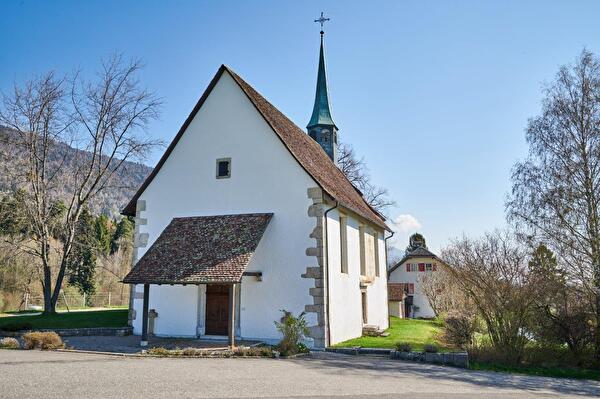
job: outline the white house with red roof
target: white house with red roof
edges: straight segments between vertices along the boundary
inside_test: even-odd
[[[325,69],[322,32],[314,110],[306,131],[298,127],[231,69],[221,66],[155,168],[125,208],[122,214],[135,217],[135,265],[123,282],[133,285],[130,318],[135,334],[142,335],[142,344],[147,343],[148,335],[187,337],[228,338],[232,346],[235,339],[255,339],[275,343],[281,338],[273,323],[282,317],[281,308],[297,315],[306,311],[310,329],[309,345],[321,348],[361,335],[365,326],[383,329],[388,327],[386,256],[385,238],[389,230],[382,215],[372,208],[336,165],[337,128],[331,116]]]
[[[388,272],[389,312],[391,316],[413,318],[434,318],[436,315],[421,287],[424,274],[436,273],[442,262],[436,255],[423,246],[419,246],[410,251],[407,250],[404,257],[390,268]]]

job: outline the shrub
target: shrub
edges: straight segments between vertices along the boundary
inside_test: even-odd
[[[273,350],[269,347],[240,347],[235,349],[233,353],[234,356],[247,357],[274,357]]]
[[[268,347],[239,347],[233,350],[214,350],[203,348],[196,348],[190,347],[183,349],[167,349],[163,347],[156,347],[148,349],[147,354],[155,356],[168,357],[216,357],[220,358],[241,357],[275,357],[272,348]]]
[[[465,349],[472,344],[476,326],[474,318],[462,314],[454,313],[449,313],[445,319],[445,328],[443,336],[443,340],[450,345],[461,349]]]
[[[433,344],[428,344],[424,346],[424,352],[429,353],[437,353],[439,350],[438,346]]]
[[[410,343],[402,342],[396,344],[396,350],[402,352],[410,352],[412,351],[412,347]]]
[[[64,344],[60,336],[54,332],[30,332],[23,335],[24,345],[25,349],[36,349],[49,350],[63,348]]]
[[[175,349],[170,350],[163,347],[154,347],[147,350],[147,353],[151,355],[157,356],[172,357],[177,357],[182,355],[183,351],[177,348]],[[191,349],[195,349],[193,348],[187,348],[188,350]]]
[[[12,332],[20,331],[25,330],[29,330],[33,327],[30,323],[24,322],[19,322],[17,323],[10,323],[3,326],[0,326],[0,330],[2,330]]]
[[[182,351],[182,355],[185,356],[192,357],[197,356],[201,356],[203,355],[202,351],[196,348],[188,347],[189,348],[184,348]]]
[[[278,346],[278,348],[282,355],[287,356],[299,353],[307,347],[303,346],[300,346],[302,340],[309,332],[305,318],[305,312],[300,313],[296,318],[292,313],[282,309],[283,315],[281,322],[275,322],[277,330],[282,333],[283,337]]]
[[[18,340],[14,338],[10,337],[7,337],[0,340],[0,348],[7,349],[20,349],[20,344]]]

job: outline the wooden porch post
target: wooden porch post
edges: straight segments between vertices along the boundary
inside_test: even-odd
[[[229,307],[228,330],[228,344],[232,350],[235,346],[235,315],[236,307],[235,292],[236,284],[230,284],[229,287]]]
[[[141,339],[140,346],[148,346],[148,318],[149,296],[149,284],[144,284],[143,299],[143,303],[142,326],[142,335]]]

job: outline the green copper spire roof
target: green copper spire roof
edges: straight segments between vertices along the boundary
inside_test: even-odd
[[[326,74],[323,39],[323,31],[321,31],[321,39],[319,60],[317,84],[316,89],[315,100],[312,115],[307,128],[310,128],[317,125],[332,125],[337,127],[333,121],[330,109]]]

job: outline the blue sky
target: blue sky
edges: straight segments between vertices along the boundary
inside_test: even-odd
[[[326,27],[326,50],[333,116],[340,129],[341,140],[349,143],[367,160],[374,183],[387,187],[399,206],[389,212],[398,222],[398,246],[405,247],[407,234],[417,229],[425,235],[434,251],[461,234],[476,235],[504,224],[504,199],[510,188],[510,167],[528,151],[523,136],[527,119],[539,113],[542,84],[552,79],[560,65],[572,62],[584,47],[600,54],[600,1],[265,1],[63,1],[3,0],[0,4],[0,90],[9,90],[13,81],[19,82],[50,69],[66,73],[78,68],[91,73],[101,58],[116,52],[145,61],[146,66],[140,79],[166,100],[161,119],[151,125],[150,134],[168,141],[173,137],[221,63],[228,64],[301,127],[306,126],[312,110],[318,54],[318,25],[312,22],[323,10],[332,20]],[[154,166],[162,151],[154,153],[147,163]]]

